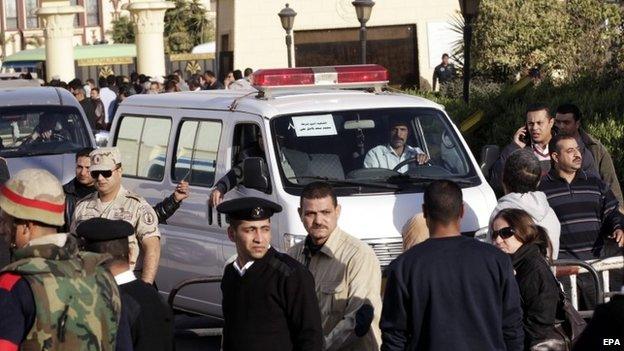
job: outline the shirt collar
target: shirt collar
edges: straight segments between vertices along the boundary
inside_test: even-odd
[[[409,145],[405,144],[404,149],[404,150],[401,156],[397,155],[395,151],[390,144],[386,144],[385,147],[385,151],[388,153],[390,153],[397,157],[402,157],[411,152],[416,152],[416,149],[413,147]]]
[[[341,241],[342,235],[342,231],[337,225],[336,227],[329,236],[328,239],[320,250],[323,253],[328,256],[333,258],[335,257],[334,252],[336,252],[339,244]]]
[[[131,269],[121,273],[114,276],[116,282],[118,286],[121,285],[129,283],[137,279],[136,278],[136,277]]]
[[[67,234],[62,233],[58,234],[50,234],[31,240],[28,244],[28,246],[44,245],[51,244],[55,245],[59,247],[64,247],[67,240]]]
[[[234,268],[235,268],[241,277],[246,273],[246,272],[252,265],[255,261],[248,261],[242,268],[240,267],[239,266],[236,260],[233,263]]]

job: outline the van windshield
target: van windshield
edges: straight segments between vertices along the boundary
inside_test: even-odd
[[[90,141],[87,128],[78,109],[70,106],[16,106],[0,108],[0,156],[10,158],[16,157],[72,153],[90,145]]]
[[[422,191],[423,186],[436,179],[452,179],[464,187],[479,185],[480,181],[463,146],[459,141],[446,116],[439,110],[424,108],[400,108],[396,109],[375,109],[343,111],[327,113],[281,116],[272,120],[273,139],[279,159],[280,175],[288,193],[298,194],[305,184],[318,180],[329,181],[335,188],[364,193],[408,191]]]

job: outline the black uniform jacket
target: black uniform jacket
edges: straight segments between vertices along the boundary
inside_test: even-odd
[[[320,313],[314,287],[313,277],[305,267],[289,256],[270,248],[263,258],[255,261],[241,277],[232,264],[226,266],[221,286],[223,297],[222,307],[225,323],[223,334],[223,351],[241,350],[250,351],[270,350],[274,351],[287,350],[322,350],[323,340]]]
[[[539,342],[543,341],[556,334],[554,328],[559,297],[559,288],[546,260],[542,255],[537,245],[533,244],[524,244],[511,256],[521,297],[523,313],[523,322],[525,334],[525,349]]]
[[[120,292],[131,297],[139,304],[140,310],[138,318],[130,322],[131,324],[132,342],[134,347],[134,351],[168,351],[173,350],[173,336],[172,313],[168,307],[161,298],[157,291],[150,285],[138,279],[131,282],[119,285]]]

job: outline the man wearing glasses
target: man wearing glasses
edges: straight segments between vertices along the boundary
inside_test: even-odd
[[[121,156],[118,148],[99,148],[90,153],[91,164],[90,169],[91,176],[95,181],[96,192],[86,197],[77,203],[70,228],[70,232],[75,235],[76,229],[80,223],[91,218],[99,217],[114,220],[124,220],[130,223],[135,229],[135,233],[129,237],[129,245],[131,254],[130,261],[131,269],[135,270],[142,280],[150,284],[154,282],[158,266],[160,254],[160,233],[158,227],[158,218],[153,208],[140,196],[125,189],[121,184],[122,172]]]

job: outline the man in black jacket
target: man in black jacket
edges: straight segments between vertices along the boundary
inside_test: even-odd
[[[223,202],[216,209],[221,213],[225,213],[229,224],[227,231],[229,239],[236,244],[237,256],[236,260],[226,266],[221,284],[223,298],[222,305],[224,319],[223,338],[223,351],[237,350],[254,351],[266,350],[277,351],[285,350],[310,351],[319,351],[323,349],[323,336],[320,313],[315,291],[314,280],[310,272],[301,264],[286,254],[278,252],[270,246],[271,240],[271,227],[270,218],[272,214],[281,211],[281,206],[265,199],[250,197]]]
[[[76,177],[63,186],[66,197],[65,210],[65,224],[62,228],[61,232],[68,232],[74,212],[76,203],[84,197],[97,191],[95,187],[95,180],[91,177],[90,172],[91,161],[89,155],[93,148],[89,147],[79,150],[76,154]],[[189,187],[187,181],[181,181],[176,187],[175,192],[153,207],[157,215],[159,223],[166,224],[166,219],[173,215],[179,207],[181,202],[189,196]]]
[[[129,222],[122,220],[111,220],[103,218],[92,218],[81,223],[76,230],[78,236],[85,239],[85,250],[99,253],[106,253],[112,255],[112,260],[108,265],[108,269],[114,277],[120,291],[122,302],[122,317],[121,324],[127,322],[129,326],[131,344],[134,351],[168,351],[173,350],[173,318],[170,310],[154,287],[137,278],[130,269],[129,260],[130,254],[129,250],[128,237],[134,233],[134,229]],[[117,341],[121,343],[123,338],[118,335]],[[120,328],[121,334],[126,330]]]
[[[424,194],[423,213],[432,238],[411,248],[392,262],[388,269],[380,326],[382,333],[382,351],[415,350],[496,350],[519,351],[524,348],[524,337],[520,296],[509,257],[493,246],[459,234],[464,210],[461,189],[455,183],[445,180],[431,182]]]

